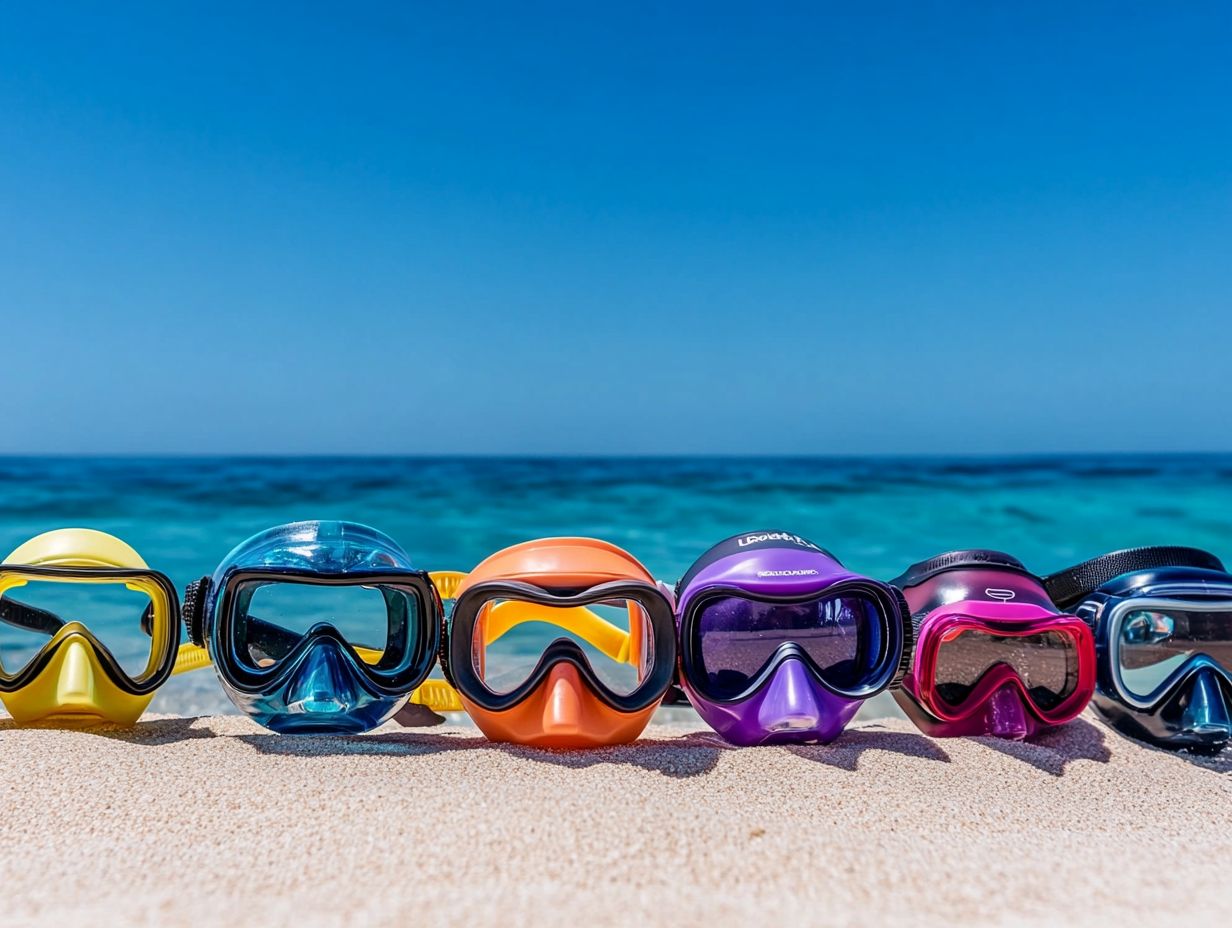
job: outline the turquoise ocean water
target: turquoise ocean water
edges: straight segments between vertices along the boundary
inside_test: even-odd
[[[1006,549],[1040,573],[1116,547],[1165,543],[1196,545],[1232,559],[1232,455],[1005,458],[820,458],[522,459],[482,458],[0,458],[0,546],[5,554],[36,533],[65,526],[87,526],[120,535],[180,586],[212,570],[233,545],[270,524],[302,519],[348,519],[371,524],[396,538],[424,569],[468,568],[491,552],[521,540],[553,534],[595,535],[627,548],[663,579],[673,581],[711,544],[740,531],[785,528],[827,547],[853,569],[888,580],[911,562],[958,546]],[[151,711],[191,713],[229,710],[210,670],[174,679],[157,698]],[[140,633],[129,625],[104,630],[118,649],[141,647]]]

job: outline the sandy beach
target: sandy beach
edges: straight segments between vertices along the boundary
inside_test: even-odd
[[[1205,762],[1137,746],[1086,717],[1034,744],[928,739],[899,719],[863,722],[830,747],[732,749],[697,726],[655,725],[637,745],[595,752],[554,753],[490,744],[465,725],[411,730],[392,723],[368,736],[295,738],[268,733],[243,717],[154,718],[129,731],[79,731],[0,724],[5,810],[0,830],[8,850],[0,864],[7,924],[183,924],[558,925],[883,924],[1132,925],[1225,923],[1229,907],[1228,861],[1232,859],[1232,758]]]

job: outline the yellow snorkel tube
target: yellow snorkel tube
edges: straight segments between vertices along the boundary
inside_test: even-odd
[[[17,547],[0,566],[0,701],[17,722],[37,722],[133,724],[147,708],[158,687],[169,677],[176,662],[180,638],[179,603],[176,588],[167,576],[151,569],[132,547],[114,536],[90,529],[68,528],[44,533]],[[150,653],[143,668],[131,675],[85,623],[89,609],[89,597],[79,598],[84,615],[63,615],[22,601],[40,592],[65,592],[47,588],[58,584],[121,585],[149,600],[139,620],[150,636]],[[11,660],[12,649],[4,647],[6,631],[11,637],[17,629],[47,635],[49,639],[24,660]],[[185,655],[185,665],[193,663],[192,655]]]

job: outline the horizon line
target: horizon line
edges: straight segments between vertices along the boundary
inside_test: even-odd
[[[60,459],[125,460],[268,460],[299,459],[396,460],[639,460],[686,460],[709,459],[747,460],[854,460],[891,459],[907,460],[930,459],[1024,459],[1119,457],[1157,458],[1205,457],[1232,456],[1232,449],[1218,450],[1160,450],[1138,451],[1127,450],[967,452],[870,452],[866,453],[794,452],[737,453],[727,452],[627,452],[613,453],[591,452],[329,452],[59,452],[0,452],[0,461]]]

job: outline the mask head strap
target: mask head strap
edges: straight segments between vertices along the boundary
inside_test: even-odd
[[[1031,575],[1019,560],[1003,552],[986,549],[963,549],[949,552],[915,563],[889,583],[895,587],[901,589],[916,586],[943,572],[951,570],[984,568],[1009,570],[1029,576]]]
[[[1062,609],[1068,609],[1076,605],[1100,587],[1126,573],[1170,567],[1185,567],[1221,571],[1225,570],[1224,565],[1215,555],[1200,549],[1181,546],[1148,546],[1121,550],[1096,557],[1043,578],[1045,589],[1055,604]]]
[[[50,637],[55,635],[64,625],[64,621],[58,616],[50,611],[5,597],[0,600],[0,622],[16,627],[45,634]]]

